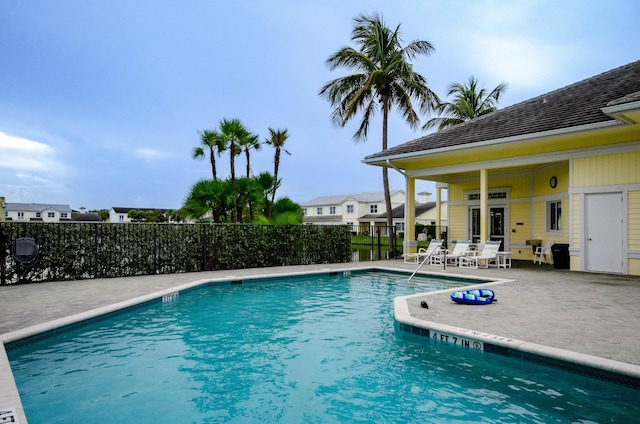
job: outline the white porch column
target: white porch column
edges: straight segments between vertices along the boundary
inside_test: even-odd
[[[483,243],[488,240],[488,170],[483,168],[480,172],[480,242]]]
[[[437,231],[441,231],[441,209],[442,205],[441,200],[441,192],[442,188],[436,185],[436,227]],[[436,234],[436,238],[440,238],[438,234]]]
[[[415,178],[405,177],[406,191],[404,215],[405,220],[404,253],[415,253],[417,250],[417,242],[415,239],[415,200],[416,196],[415,191]]]

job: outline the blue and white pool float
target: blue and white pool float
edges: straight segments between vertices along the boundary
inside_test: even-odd
[[[479,305],[490,304],[496,301],[495,294],[493,290],[485,289],[472,289],[474,290],[459,291],[455,291],[450,294],[450,299],[457,303]]]

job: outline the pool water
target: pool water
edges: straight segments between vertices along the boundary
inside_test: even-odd
[[[29,423],[280,423],[501,422],[505,423],[596,422],[629,422],[640,416],[639,391],[482,352],[468,351],[402,332],[394,325],[392,299],[397,296],[442,289],[468,283],[415,278],[408,284],[404,275],[382,272],[314,276],[206,287],[181,294],[170,302],[154,302],[92,324],[7,351]]]

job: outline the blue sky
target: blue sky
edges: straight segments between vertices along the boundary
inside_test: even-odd
[[[426,77],[431,88],[442,97],[449,83],[466,81],[473,74],[488,90],[503,82],[509,85],[499,107],[504,107],[628,63],[640,59],[640,2],[635,0],[421,1],[257,0],[253,1],[79,0],[1,0],[0,5],[0,194],[10,202],[63,203],[75,208],[107,209],[113,206],[179,208],[194,182],[211,176],[208,162],[191,159],[192,149],[199,144],[198,130],[216,128],[222,118],[237,118],[264,141],[270,128],[287,128],[290,135],[279,171],[284,182],[278,194],[302,203],[317,196],[382,190],[381,169],[361,164],[362,158],[381,149],[381,120],[373,120],[367,142],[354,143],[352,137],[360,120],[339,129],[330,123],[330,104],[317,93],[327,81],[345,74],[341,70],[330,72],[324,62],[330,54],[350,42],[353,18],[362,13],[380,13],[391,28],[400,24],[405,43],[417,39],[428,40],[437,48],[431,57],[414,60],[414,68]],[[396,145],[426,134],[410,129],[393,111],[389,132],[389,145]],[[273,171],[273,147],[267,146],[252,155],[252,172]],[[391,170],[391,189],[404,189],[403,179]],[[228,155],[218,158],[220,176],[228,176]],[[417,190],[433,191],[433,184],[419,182]],[[236,169],[245,170],[244,157],[237,158]]]

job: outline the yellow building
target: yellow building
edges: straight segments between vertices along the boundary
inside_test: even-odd
[[[531,239],[568,245],[571,270],[640,275],[640,60],[470,121],[379,152],[365,158],[364,163],[395,168],[405,176],[407,199],[415,199],[416,180],[434,181],[448,190],[448,210],[449,240],[466,239],[477,241],[502,240],[504,250],[512,252],[513,259],[532,259]],[[408,211],[414,209],[410,200],[407,204]],[[407,228],[407,234],[413,234],[413,228]],[[407,248],[414,246],[409,240]]]

